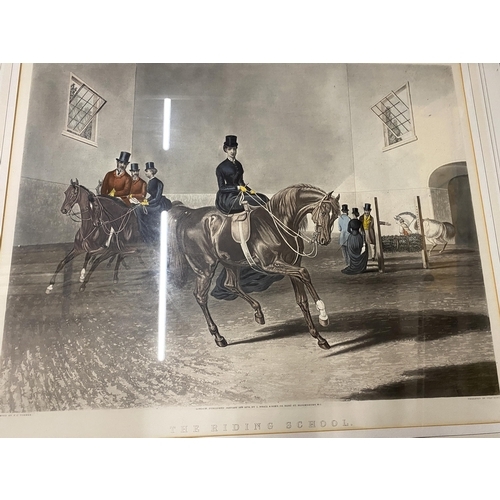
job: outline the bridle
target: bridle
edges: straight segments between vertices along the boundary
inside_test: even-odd
[[[80,198],[81,186],[75,182],[70,185],[74,188],[74,200],[72,197],[68,210],[65,215],[69,216],[73,222],[81,222],[87,220],[92,220],[92,217],[83,217],[82,214],[86,213],[91,211],[91,205],[87,208],[82,208],[80,205],[80,212],[78,213],[73,210],[73,208]],[[89,199],[89,204],[91,203]]]
[[[304,208],[306,213],[311,212],[311,217],[315,225],[315,230],[311,238],[297,232],[287,226],[277,217],[272,213],[264,202],[258,196],[247,193],[251,197],[271,216],[276,228],[286,245],[296,254],[295,263],[299,257],[306,257],[313,258],[317,255],[318,245],[318,237],[320,232],[321,224],[318,223],[318,219],[321,213],[322,206],[329,195],[326,193],[320,200],[310,204]],[[311,244],[312,246],[311,251],[307,253],[299,251],[299,238]],[[297,248],[290,245],[284,235],[284,232],[295,239]]]

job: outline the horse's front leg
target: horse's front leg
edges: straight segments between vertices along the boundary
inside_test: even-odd
[[[428,255],[430,258],[432,250],[434,250],[434,248],[438,245],[435,243],[434,242],[428,252]]]
[[[110,253],[109,252],[105,252],[105,253],[99,256],[94,256],[90,270],[87,272],[84,280],[81,285],[79,289],[80,293],[84,291],[89,281],[91,276],[100,263],[104,260],[109,257]]]
[[[60,262],[57,267],[46,289],[46,293],[49,294],[52,292],[58,273],[72,260],[80,253],[74,247]]]
[[[108,261],[106,265],[106,268],[110,268],[112,263],[114,260],[116,256],[117,255],[113,255]]]
[[[327,341],[327,340],[322,337],[317,330],[314,324],[310,313],[308,301],[306,292],[304,284],[299,278],[290,276],[290,279],[295,293],[296,301],[302,311],[303,314],[310,333],[318,342],[318,345],[325,350],[330,348],[330,346]]]
[[[326,326],[329,324],[329,320],[324,302],[321,299],[314,287],[309,273],[307,269],[303,267],[290,266],[294,272],[288,274],[295,276],[306,286],[314,301],[317,309],[319,313],[319,321],[322,326]]]
[[[329,322],[324,303],[320,298],[312,283],[310,275],[306,268],[289,264],[281,260],[277,260],[272,264],[262,268],[266,271],[275,273],[288,275],[292,281],[294,288],[297,302],[303,313],[310,332],[313,337],[318,339],[319,346],[325,349],[329,349],[329,345],[327,341],[320,336],[313,323],[309,310],[307,298],[304,287],[305,286],[311,295],[319,312],[319,321],[322,326],[327,326]]]
[[[118,254],[115,265],[114,272],[113,283],[118,283],[119,279],[118,275],[120,264],[124,259],[124,257],[120,254]]]
[[[226,267],[227,274],[226,275],[226,279],[224,285],[227,288],[233,293],[237,295],[249,303],[254,310],[254,315],[255,321],[259,324],[265,324],[264,316],[259,302],[255,300],[247,294],[240,288],[239,283],[239,269],[237,268]]]
[[[82,282],[84,281],[87,268],[91,259],[92,255],[91,253],[87,252],[85,256],[85,258],[83,266],[81,271],[79,281]]]
[[[204,315],[210,332],[214,339],[217,346],[222,347],[227,346],[227,342],[224,337],[220,335],[217,326],[213,320],[208,309],[208,296],[213,273],[205,275],[197,275],[194,292],[193,293]]]

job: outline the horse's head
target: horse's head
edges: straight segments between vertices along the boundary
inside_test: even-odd
[[[70,184],[64,193],[65,198],[60,210],[63,214],[67,214],[73,207],[77,202],[79,198],[80,192],[80,186],[77,178],[75,181],[71,180]]]
[[[311,214],[312,221],[315,225],[315,237],[317,242],[322,245],[328,245],[331,241],[331,234],[335,221],[340,215],[340,203],[339,205],[340,194],[336,197],[332,197],[333,191],[324,196],[317,204],[314,208]]]

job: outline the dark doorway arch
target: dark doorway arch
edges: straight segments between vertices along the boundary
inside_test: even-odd
[[[429,179],[429,186],[433,195],[432,197],[433,201],[435,216],[438,220],[446,221],[444,206],[449,204],[449,213],[451,217],[451,222],[456,227],[455,245],[470,248],[477,248],[478,244],[477,239],[477,235],[474,218],[474,212],[467,169],[466,162],[455,162],[438,167],[432,174]]]
[[[465,246],[471,248],[478,248],[477,234],[475,225],[472,200],[468,176],[461,175],[453,178],[449,182],[448,188],[450,199],[450,205],[453,221],[456,231],[455,241],[456,245]]]

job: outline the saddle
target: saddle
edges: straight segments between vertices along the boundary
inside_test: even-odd
[[[250,236],[250,213],[257,207],[252,207],[246,202],[242,202],[243,208],[244,206],[244,211],[229,216],[231,221],[231,234],[234,241],[240,244],[244,244],[249,240]]]

